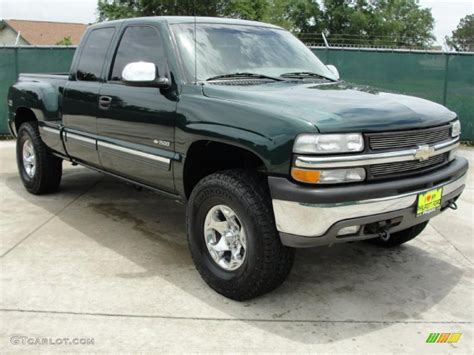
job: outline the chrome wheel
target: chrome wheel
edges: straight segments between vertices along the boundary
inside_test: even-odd
[[[246,254],[246,234],[243,226],[237,215],[232,209],[225,205],[218,205],[211,208],[207,213],[204,225],[204,234],[207,247],[212,259],[223,269],[229,271],[238,269],[244,262]]]
[[[23,159],[23,166],[25,171],[30,178],[33,178],[35,174],[36,170],[36,156],[33,144],[30,139],[26,139],[23,145],[22,153]]]

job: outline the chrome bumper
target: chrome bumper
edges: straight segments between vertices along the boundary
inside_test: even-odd
[[[297,235],[307,237],[319,237],[325,234],[331,226],[340,221],[400,210],[410,207],[415,206],[418,194],[430,190],[443,186],[443,198],[448,195],[464,186],[467,174],[455,181],[430,188],[396,196],[343,203],[308,204],[289,201],[277,200],[272,200],[277,229],[279,232]]]

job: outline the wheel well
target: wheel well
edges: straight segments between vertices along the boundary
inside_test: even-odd
[[[22,124],[26,122],[37,121],[37,119],[35,115],[32,110],[31,110],[27,108],[21,107],[17,109],[15,117],[15,125],[16,131],[17,133],[19,129]]]
[[[251,169],[259,171],[265,171],[265,165],[261,159],[256,155],[248,150],[231,145],[212,141],[197,141],[192,144],[188,150],[185,161],[183,181],[185,193],[188,199],[194,187],[200,180],[206,176],[219,171],[236,168]]]

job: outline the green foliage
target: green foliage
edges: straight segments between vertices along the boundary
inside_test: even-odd
[[[324,8],[319,19],[324,32],[330,40],[338,44],[379,45],[402,47],[428,47],[434,39],[432,33],[434,22],[430,9],[421,9],[417,0],[379,0],[375,1],[363,0],[323,0]]]
[[[452,32],[452,38],[446,37],[447,44],[451,47],[459,51],[474,51],[474,14],[470,14],[461,19],[458,25],[456,30]]]
[[[194,0],[99,0],[98,7],[100,21],[106,20],[139,16],[179,15],[216,16],[221,16],[269,22],[286,28],[296,33],[324,33],[330,40],[340,44],[359,44],[426,47],[430,45],[434,39],[432,33],[434,22],[430,9],[421,9],[418,0]]]
[[[72,45],[71,37],[70,36],[66,36],[68,37],[65,37],[61,40],[56,43],[56,45],[68,46]]]
[[[201,16],[221,16],[225,15],[229,16],[234,15],[232,9],[253,12],[252,5],[253,1],[235,0],[195,0],[197,1],[189,0],[98,0],[99,21],[109,20],[141,16],[190,16],[194,15]],[[249,6],[244,8],[245,3]]]
[[[260,21],[264,20],[265,16],[269,11],[269,1],[265,0],[256,0],[252,1],[248,0],[232,0],[227,2],[224,6],[224,10],[222,14],[229,17],[246,19]]]
[[[121,0],[117,1],[99,0],[98,3],[99,21],[112,20],[117,19],[134,17],[141,16],[145,15],[142,8],[142,1],[138,0]]]

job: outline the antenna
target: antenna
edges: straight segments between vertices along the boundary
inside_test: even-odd
[[[198,80],[197,73],[197,27],[196,8],[196,2],[197,1],[193,0],[193,4],[194,22],[194,38],[195,46],[194,50],[195,72],[195,82],[197,85]]]

